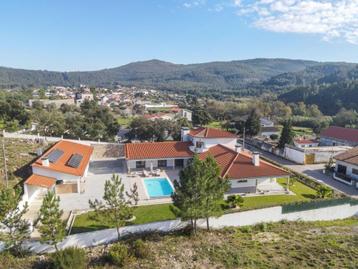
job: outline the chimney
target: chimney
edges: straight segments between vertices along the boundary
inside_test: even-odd
[[[252,157],[252,162],[254,165],[255,166],[259,166],[260,164],[260,156],[258,152],[253,152]]]
[[[185,142],[189,141],[188,136],[190,129],[187,127],[182,127],[181,130],[181,141]]]
[[[240,144],[236,144],[235,146],[235,150],[237,153],[241,153],[242,149],[242,148]]]
[[[44,166],[48,167],[49,165],[49,159],[47,157],[43,157],[42,159],[41,157],[42,165],[43,166]]]

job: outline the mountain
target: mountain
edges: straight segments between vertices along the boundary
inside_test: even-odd
[[[157,87],[185,89],[189,87],[203,89],[228,89],[244,87],[254,82],[259,82],[280,74],[287,72],[295,72],[303,70],[307,67],[316,65],[318,62],[300,60],[278,59],[255,59],[248,60],[225,62],[213,62],[207,63],[182,65],[156,60],[132,63],[115,68],[85,72],[57,72],[37,70],[28,70],[0,67],[0,87],[33,86],[45,86],[54,85],[75,86],[80,84],[84,84],[96,86],[112,86],[118,83],[123,84],[143,85]]]
[[[83,72],[58,72],[38,70],[28,70],[0,67],[0,88],[37,87],[54,85],[71,86],[76,86],[83,84],[94,86],[112,87],[118,84],[152,87],[179,92],[188,90],[216,95],[224,93],[240,95],[255,94],[265,91],[275,91],[279,93],[291,91],[298,86],[318,85],[356,79],[358,78],[357,64],[349,63],[328,63],[302,60],[280,59],[257,59],[223,62],[214,62],[195,64],[177,64],[156,60],[136,62],[114,68]]]

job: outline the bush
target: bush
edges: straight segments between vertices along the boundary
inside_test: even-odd
[[[86,255],[84,250],[79,248],[74,247],[70,247],[63,250],[61,250],[51,255],[53,267],[51,268],[58,269],[82,269],[86,268]]]
[[[132,248],[133,253],[135,257],[140,258],[145,258],[149,257],[150,253],[150,250],[148,246],[143,240],[139,239],[138,239],[134,241]]]
[[[110,248],[108,253],[108,257],[111,263],[112,263],[117,266],[123,266],[129,263],[132,257],[130,255],[127,246],[121,243],[114,243]]]
[[[234,208],[238,207],[242,205],[244,201],[242,197],[239,195],[231,195],[227,197],[226,203],[228,204],[229,208]]]
[[[277,140],[279,137],[279,135],[275,134],[271,134],[270,137],[271,140]]]

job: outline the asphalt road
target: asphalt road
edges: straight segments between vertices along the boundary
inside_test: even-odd
[[[285,167],[286,167],[300,173],[304,174],[321,183],[323,183],[351,197],[358,198],[358,190],[352,186],[345,184],[333,179],[331,175],[327,175],[323,173],[324,164],[301,165],[282,158],[273,154],[251,146],[247,144],[247,148],[256,151],[260,152],[261,155],[278,163]]]

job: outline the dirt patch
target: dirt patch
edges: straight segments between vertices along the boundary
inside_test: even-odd
[[[281,238],[278,234],[271,232],[262,232],[255,234],[252,236],[253,240],[258,241],[261,243],[263,243],[276,242],[281,240]]]

